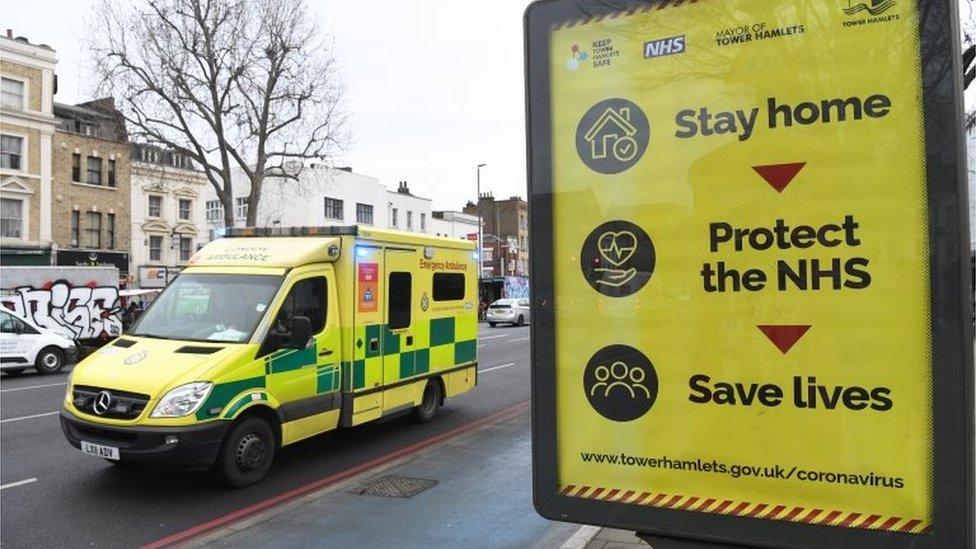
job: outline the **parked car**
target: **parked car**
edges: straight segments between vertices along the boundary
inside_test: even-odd
[[[529,299],[500,299],[491,304],[488,309],[486,314],[486,318],[490,326],[494,327],[498,324],[506,323],[517,326],[521,326],[530,321]]]
[[[77,359],[78,351],[74,341],[50,330],[32,324],[25,319],[9,311],[0,310],[0,370],[8,374],[17,375],[23,373],[27,368],[33,367],[41,374],[52,374],[61,370],[65,364],[73,362]]]

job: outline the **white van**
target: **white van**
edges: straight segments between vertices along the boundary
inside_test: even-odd
[[[4,373],[16,375],[33,366],[41,374],[52,374],[60,371],[65,364],[72,363],[77,359],[78,351],[74,341],[64,336],[33,324],[10,311],[0,310],[0,368]]]

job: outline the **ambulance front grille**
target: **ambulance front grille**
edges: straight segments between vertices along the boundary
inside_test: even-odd
[[[149,395],[111,389],[79,385],[73,387],[73,405],[79,410],[87,414],[114,419],[135,419],[143,412],[150,399]],[[96,402],[103,391],[110,395],[110,403],[107,409],[103,410],[99,407],[96,411]]]

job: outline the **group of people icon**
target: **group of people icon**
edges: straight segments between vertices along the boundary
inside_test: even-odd
[[[602,389],[601,395],[608,399],[615,390],[622,390],[633,399],[640,397],[647,399],[652,399],[650,392],[644,383],[646,379],[646,373],[639,367],[631,367],[621,361],[615,361],[610,366],[600,365],[594,371],[596,382],[590,387],[590,396],[597,396],[597,389]]]

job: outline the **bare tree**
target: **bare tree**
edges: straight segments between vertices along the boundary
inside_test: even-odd
[[[135,5],[102,0],[89,46],[99,83],[99,91],[113,95],[135,138],[183,153],[200,165],[223,204],[225,226],[234,226],[235,202],[231,180],[233,171],[240,170],[250,182],[246,223],[255,226],[264,178],[277,177],[297,180],[306,159],[326,160],[341,146],[343,118],[339,108],[342,94],[331,49],[302,0],[141,0]]]

